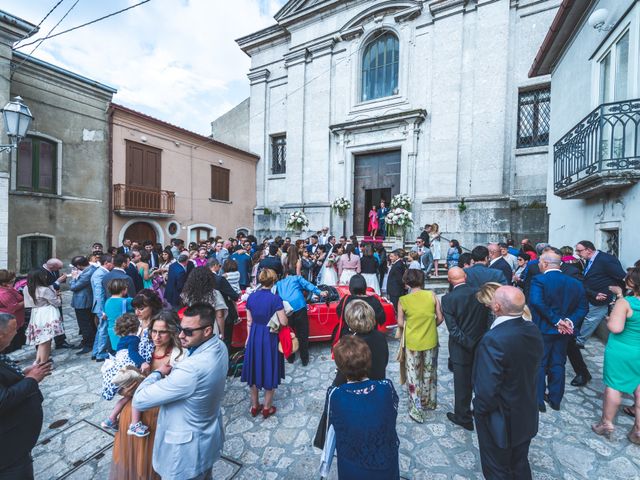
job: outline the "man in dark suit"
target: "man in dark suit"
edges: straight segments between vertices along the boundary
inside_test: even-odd
[[[159,267],[159,257],[158,253],[154,250],[155,245],[151,240],[147,240],[143,242],[144,249],[148,252],[150,256],[149,261],[149,268],[151,269]]]
[[[545,392],[548,388],[548,403],[552,409],[559,410],[565,387],[565,368],[568,344],[574,331],[578,331],[588,309],[585,292],[580,282],[561,272],[561,256],[552,251],[545,251],[540,258],[539,265],[542,274],[535,277],[531,284],[529,305],[532,313],[533,321],[541,330],[544,346],[544,353],[538,376],[538,404],[540,411],[545,411]]]
[[[138,270],[136,266],[137,262],[139,262],[141,257],[139,250],[132,250],[129,255],[130,260],[124,268],[124,270],[128,276],[132,279],[135,290],[134,295],[138,292],[144,288],[143,279]]]
[[[69,286],[73,293],[71,304],[75,311],[79,332],[82,336],[82,340],[80,346],[80,350],[75,354],[79,355],[91,352],[95,340],[96,328],[95,320],[92,310],[94,302],[91,284],[91,277],[98,267],[98,265],[90,264],[88,258],[84,256],[77,256],[72,259],[71,263],[74,268]]]
[[[233,328],[238,317],[236,302],[240,296],[233,288],[228,281],[223,275],[219,275],[216,270],[219,270],[219,264],[216,258],[212,258],[208,260],[207,265],[215,275],[216,283],[216,288],[221,294],[228,308],[228,312],[225,321],[225,325],[223,335],[223,340],[230,355],[231,355],[231,343],[233,332]]]
[[[479,342],[473,367],[474,413],[483,474],[488,479],[501,479],[528,480],[532,478],[528,458],[528,453],[531,440],[537,434],[539,417],[536,393],[538,371],[543,355],[543,344],[540,331],[533,322],[526,321],[522,318],[525,302],[524,294],[514,286],[503,286],[496,290],[491,308],[496,317],[489,330]]]
[[[583,283],[589,304],[589,311],[585,318],[577,340],[578,347],[583,349],[588,339],[597,328],[608,312],[608,306],[614,296],[608,288],[612,286],[625,287],[624,280],[626,273],[617,258],[605,252],[596,249],[592,242],[584,240],[576,245],[575,252],[586,262],[583,274],[584,278]]]
[[[406,270],[406,266],[403,260],[405,253],[402,249],[396,249],[388,255],[391,264],[388,275],[387,284],[387,294],[397,312],[399,297],[405,295],[406,289],[403,277]]]
[[[127,238],[126,237],[123,241],[122,246],[118,247],[117,251],[115,252],[118,254],[124,254],[128,255],[130,253],[131,249],[131,240]]]
[[[42,427],[43,419],[43,413],[42,406],[43,398],[38,385],[45,377],[51,374],[51,362],[31,366],[23,371],[20,367],[7,356],[0,353],[0,479],[7,480],[11,479],[32,480],[34,476],[31,452],[37,441]],[[6,349],[10,344],[17,331],[17,324],[14,316],[6,313],[0,313],[0,351]]]
[[[492,269],[487,267],[489,252],[486,246],[476,246],[471,253],[472,259],[474,263],[472,266],[465,269],[467,277],[466,283],[473,288],[478,289],[488,282],[495,282],[503,285],[507,285],[511,279],[507,279],[500,270]]]
[[[266,268],[274,270],[278,276],[278,278],[282,278],[283,272],[283,268],[282,263],[279,257],[277,257],[278,247],[275,243],[271,243],[268,248],[268,255],[259,262],[257,272],[257,276],[264,269]]]
[[[109,290],[108,285],[111,280],[118,279],[124,279],[127,283],[127,297],[134,298],[137,292],[133,281],[125,270],[129,264],[129,259],[127,255],[117,253],[113,259],[114,266],[110,272],[106,274],[102,280],[105,301],[112,296]]]
[[[66,282],[67,276],[66,274],[61,274],[60,271],[64,265],[62,261],[56,258],[50,258],[41,268],[48,273],[47,274],[49,285],[53,287],[56,292],[59,292],[61,284]],[[66,335],[64,333],[53,338],[57,349],[66,348],[74,348],[74,346],[68,343],[66,339]],[[62,307],[59,307],[60,317],[63,318],[63,312]]]
[[[319,245],[318,240],[318,236],[314,234],[309,239],[309,245],[307,245],[306,249],[311,255],[315,254],[320,246]]]
[[[506,280],[507,280],[507,284],[511,284],[512,279],[513,275],[513,270],[509,264],[502,255],[500,247],[497,243],[491,243],[488,245],[489,261],[489,268],[500,270],[503,274]]]
[[[187,277],[188,271],[189,258],[187,254],[180,254],[176,262],[169,267],[167,284],[165,290],[165,298],[173,307],[178,307],[180,303],[180,294],[184,286]]]
[[[471,410],[472,390],[472,373],[475,350],[477,344],[487,330],[488,324],[488,309],[477,300],[475,296],[476,290],[466,284],[466,275],[463,269],[458,267],[451,267],[448,272],[448,280],[453,289],[442,298],[442,311],[449,333],[449,352],[454,378],[454,412],[447,412],[447,418],[454,423],[468,430],[473,430],[473,419]]]

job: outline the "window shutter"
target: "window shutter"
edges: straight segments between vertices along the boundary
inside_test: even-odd
[[[218,166],[212,165],[211,168],[211,198],[216,200],[229,201],[230,197],[230,185],[229,187],[230,179],[230,170]]]

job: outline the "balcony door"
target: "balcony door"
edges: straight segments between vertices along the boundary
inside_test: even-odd
[[[125,201],[128,209],[134,210],[153,211],[159,211],[161,207],[161,150],[156,148],[134,142],[127,141],[126,158],[126,187]]]

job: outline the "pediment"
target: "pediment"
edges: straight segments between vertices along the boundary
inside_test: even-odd
[[[339,2],[336,0],[290,0],[278,11],[274,17],[277,22],[281,22],[291,17],[294,17],[311,11],[325,4],[334,4]]]

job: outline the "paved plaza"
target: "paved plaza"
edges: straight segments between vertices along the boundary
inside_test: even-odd
[[[266,420],[250,417],[248,388],[236,378],[228,380],[224,406],[226,440],[223,459],[215,465],[214,479],[316,479],[320,452],[311,445],[324,402],[325,393],[333,377],[334,368],[327,343],[311,345],[311,363],[304,369],[300,364],[286,365],[286,378],[274,397],[279,413]],[[113,437],[99,426],[112,407],[112,403],[101,399],[100,365],[90,361],[88,355],[76,356],[74,351],[54,350],[55,370],[41,385],[44,396],[44,426],[39,442],[33,453],[37,479],[108,479]],[[640,479],[640,447],[630,444],[625,437],[633,422],[623,414],[617,418],[617,430],[610,441],[592,434],[590,424],[598,419],[601,403],[603,345],[594,339],[587,347],[585,357],[595,379],[584,389],[568,386],[560,413],[550,409],[541,415],[539,435],[532,442],[530,457],[535,479],[626,479]],[[400,439],[400,468],[402,477],[410,479],[482,479],[476,434],[454,426],[446,418],[446,412],[453,408],[453,376],[447,369],[447,332],[444,324],[439,328],[440,344],[438,375],[438,407],[421,426],[407,416],[408,399],[405,390],[398,387],[400,406],[397,428]],[[72,309],[65,307],[65,323],[70,341],[78,343],[77,327]],[[34,359],[33,349],[27,347],[13,355],[25,366]],[[399,377],[397,362],[391,361],[387,369],[388,377],[396,382]],[[390,358],[394,359],[399,342],[389,337]],[[573,373],[568,366],[567,385]],[[71,298],[65,293],[64,298],[67,306]]]

